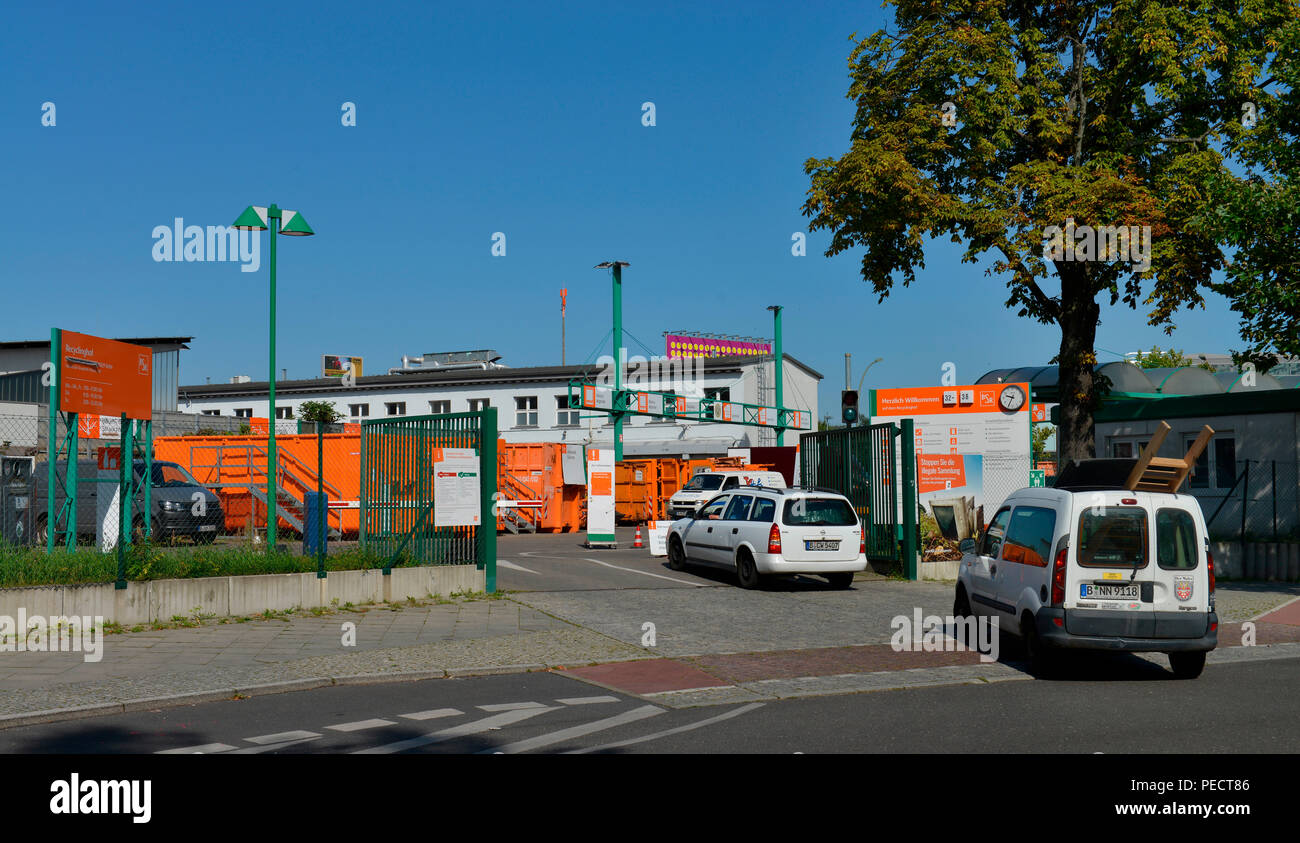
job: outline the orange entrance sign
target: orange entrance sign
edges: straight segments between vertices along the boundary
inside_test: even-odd
[[[152,352],[150,348],[70,331],[61,330],[60,335],[59,362],[59,409],[65,412],[114,416],[125,414],[129,419],[148,420],[152,415]]]

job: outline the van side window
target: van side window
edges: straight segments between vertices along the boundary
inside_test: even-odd
[[[725,483],[723,485],[723,490],[727,490],[735,488],[738,486],[738,479],[735,475],[727,476]]]
[[[1002,542],[1011,513],[1011,509],[1007,508],[999,511],[987,528],[980,544],[979,553],[984,556],[997,557],[1001,547]]]
[[[1016,508],[1011,518],[1006,537],[1002,550],[1002,558],[1008,561],[1041,567],[1045,567],[1050,556],[1053,537],[1055,529],[1056,514],[1053,509],[1021,506]]]
[[[1195,521],[1190,513],[1180,509],[1163,508],[1158,510],[1156,520],[1157,562],[1162,569],[1192,570],[1197,568],[1199,559]]]

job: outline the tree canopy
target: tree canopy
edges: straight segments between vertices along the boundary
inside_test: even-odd
[[[1149,323],[1171,332],[1180,308],[1202,306],[1214,272],[1226,268],[1230,249],[1237,249],[1242,308],[1253,314],[1264,292],[1257,274],[1278,261],[1273,241],[1260,242],[1250,228],[1258,219],[1285,216],[1293,190],[1283,178],[1296,112],[1294,73],[1276,68],[1282,46],[1298,43],[1300,0],[1249,0],[1220,6],[1141,0],[1063,3],[900,0],[894,4],[896,32],[878,31],[855,43],[849,58],[850,98],[856,106],[848,151],[838,158],[810,158],[804,166],[811,182],[804,208],[811,229],[832,232],[827,257],[862,248],[860,273],[884,302],[899,279],[907,287],[924,265],[926,241],[943,237],[963,245],[962,262],[993,258],[988,274],[1006,278],[1007,306],[1024,317],[1059,326],[1061,407],[1058,447],[1062,460],[1093,456],[1093,414],[1103,386],[1093,373],[1101,303],[1146,309]],[[1255,211],[1248,183],[1277,193],[1277,208]],[[1286,324],[1296,314],[1256,317],[1265,328]],[[1236,211],[1217,212],[1230,199]]]

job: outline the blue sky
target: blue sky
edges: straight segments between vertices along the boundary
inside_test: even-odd
[[[234,374],[267,374],[267,249],[255,274],[229,262],[154,262],[155,225],[228,225],[249,203],[299,209],[318,236],[279,240],[279,364],[292,378],[316,376],[321,353],[361,355],[370,374],[398,365],[402,354],[494,347],[509,365],[550,365],[560,360],[559,289],[568,287],[568,361],[592,359],[611,322],[609,275],[590,267],[604,259],[625,259],[625,326],[632,336],[663,354],[663,331],[680,329],[770,337],[770,304],[784,304],[785,350],[823,373],[822,413],[837,412],[846,352],[853,354],[854,380],[876,356],[866,387],[938,384],[944,362],[953,361],[962,384],[995,367],[1043,363],[1057,352],[1059,332],[1004,311],[1004,282],[960,261],[955,246],[933,243],[917,282],[880,305],[858,274],[858,253],[826,259],[827,232],[809,233],[806,257],[791,256],[791,234],[806,230],[804,160],[845,152],[853,107],[846,98],[849,36],[884,26],[886,11],[865,3],[370,3],[242,6],[27,4],[8,9],[0,57],[1,170],[0,237],[4,247],[3,340],[44,338],[52,326],[109,336],[192,335],[196,339],[182,359],[182,383],[222,382]],[[1234,317],[1216,296],[1207,310],[1181,314],[1171,340],[1127,308],[1104,308],[1097,341],[1101,359],[1154,344],[1217,353],[1239,345]],[[356,103],[357,126],[341,126],[343,102]],[[42,102],[55,103],[57,125],[41,126]],[[493,232],[506,234],[506,256],[491,256]],[[641,103],[655,103],[656,126],[643,127]]]

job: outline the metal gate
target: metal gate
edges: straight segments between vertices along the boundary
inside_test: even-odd
[[[895,438],[899,427],[891,423],[802,434],[800,441],[801,486],[831,489],[845,495],[851,502],[864,526],[867,557],[875,561],[897,562],[901,560],[898,514],[901,510],[895,467],[897,463]]]
[[[493,514],[493,495],[497,489],[497,409],[489,407],[481,411],[366,421],[362,423],[362,465],[360,535],[362,547],[385,558],[385,574],[394,564],[445,565],[473,564],[486,572],[488,592],[495,591],[496,565],[496,520]],[[467,526],[436,526],[435,521],[435,495],[434,466],[444,449],[474,449],[478,458],[479,483],[478,524]]]

